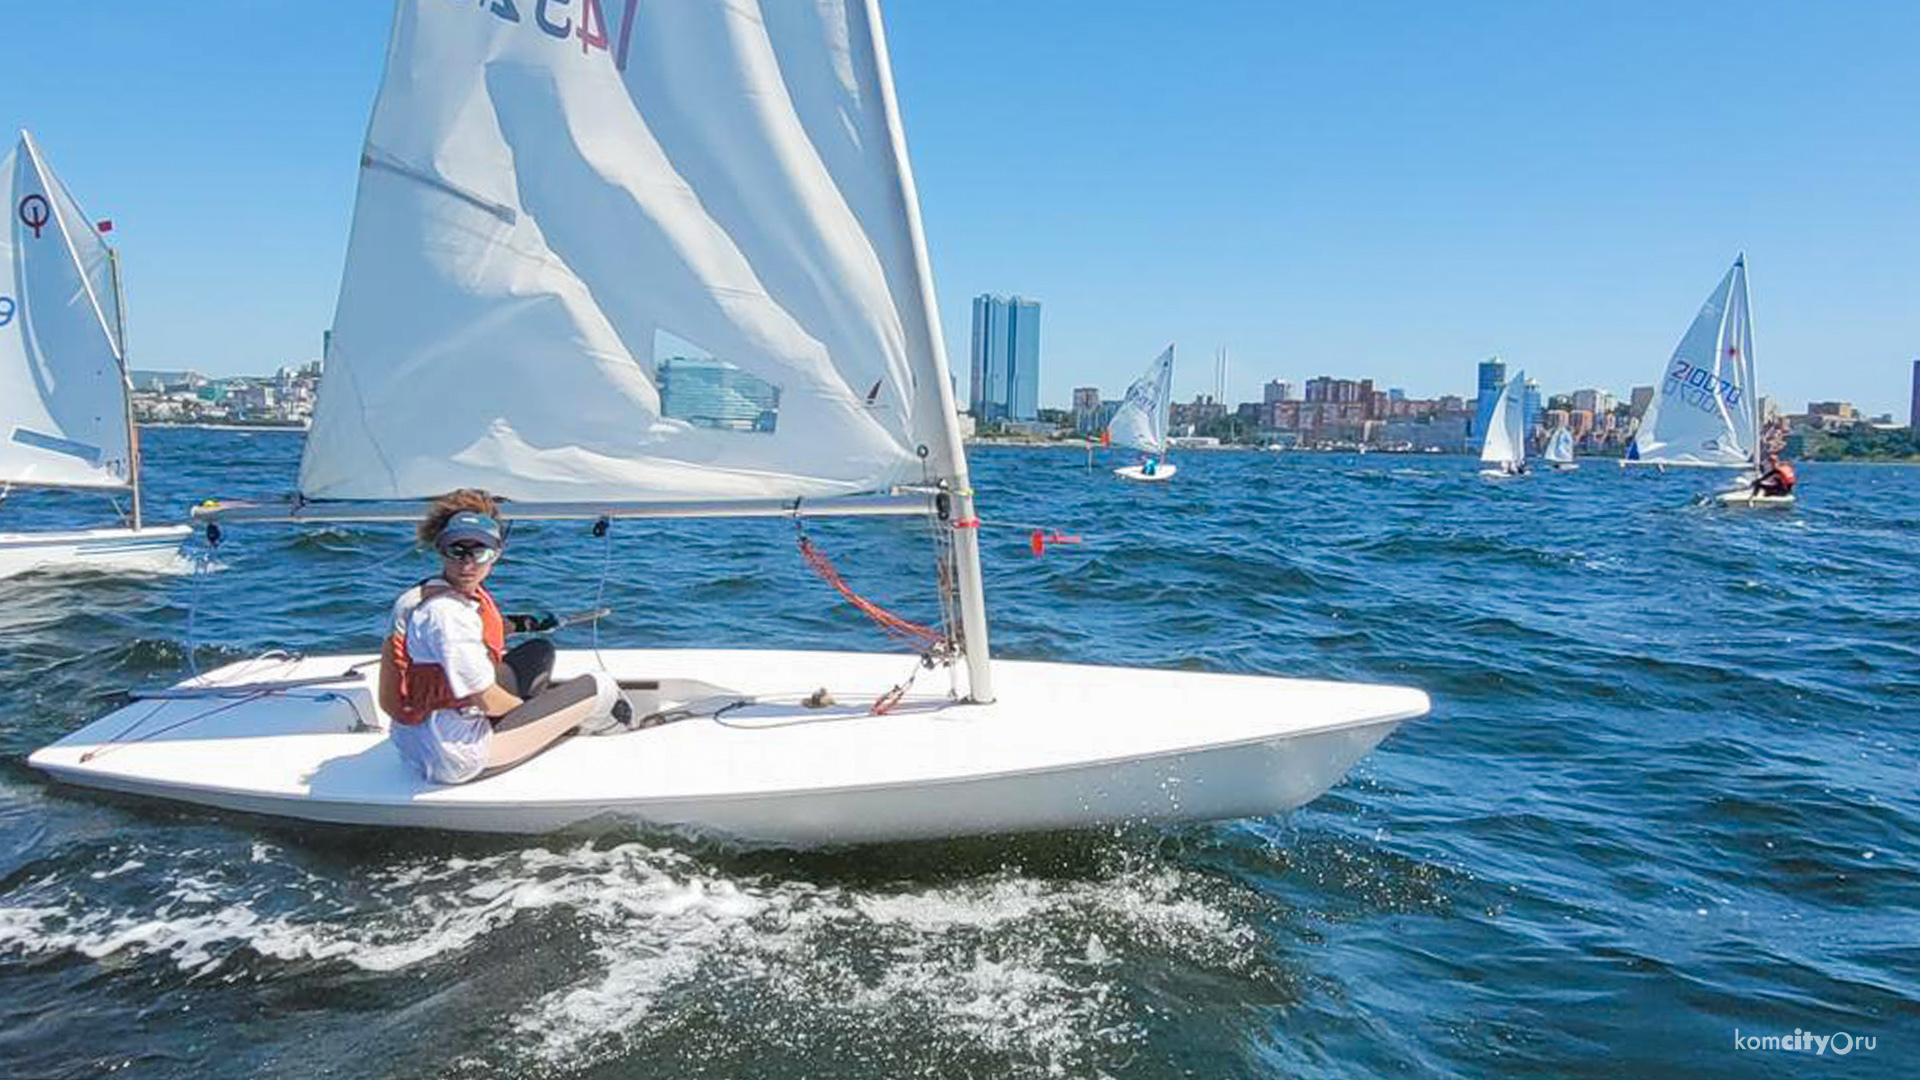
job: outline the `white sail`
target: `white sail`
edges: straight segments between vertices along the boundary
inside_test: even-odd
[[[781,498],[874,492],[904,482],[963,475],[945,359],[932,319],[928,276],[874,8],[858,0],[481,5],[400,0],[380,93],[365,148],[352,234],[320,397],[301,470],[300,489],[308,498],[413,498],[471,485],[527,501]]]
[[[1630,460],[1671,465],[1741,467],[1753,462],[1758,440],[1757,403],[1744,257],[1736,261],[1703,306],[1670,359],[1638,429],[1629,454]]]
[[[1517,371],[1504,386],[1489,416],[1489,427],[1483,445],[1481,460],[1488,463],[1518,463],[1525,460],[1524,410],[1525,406],[1524,373]]]
[[[1171,344],[1131,386],[1109,424],[1109,437],[1112,444],[1133,448],[1152,454],[1163,454],[1167,447],[1168,412],[1170,405],[1171,372],[1174,348]]]
[[[49,486],[124,487],[131,482],[131,452],[126,407],[126,381],[119,349],[117,311],[105,245],[43,159],[29,134],[23,132],[17,147],[0,162],[0,177],[8,186],[9,227],[0,231],[0,412],[0,481]]]
[[[1574,437],[1568,428],[1562,427],[1555,430],[1549,440],[1544,453],[1545,459],[1556,464],[1563,464],[1573,462],[1575,455]]]

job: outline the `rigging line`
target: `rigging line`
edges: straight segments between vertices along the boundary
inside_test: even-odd
[[[603,541],[603,557],[601,571],[597,587],[594,608],[595,613],[591,621],[591,645],[600,670],[611,677],[613,673],[609,669],[601,653],[600,636],[600,622],[605,611],[604,598],[607,581],[610,573],[612,542],[610,518],[604,517],[595,525],[594,531],[600,534]]]
[[[271,695],[272,692],[262,691],[235,700],[146,733],[133,740],[122,741],[126,734],[164,708],[164,703],[118,733],[104,745],[81,756],[80,761],[84,763],[112,750],[136,742],[141,742],[213,715]]]
[[[943,515],[928,515],[925,519],[933,550],[936,579],[936,591],[941,613],[941,633],[945,644],[946,662],[949,669],[949,697],[958,697],[958,667],[950,661],[961,652],[959,625],[956,609],[957,592],[954,575],[953,532]],[[923,483],[937,491],[943,491],[932,474],[929,456],[923,452],[920,457],[923,474]],[[951,506],[950,495],[945,505]]]
[[[194,677],[200,676],[197,661],[197,612],[200,602],[202,581],[212,560],[211,552],[196,553],[186,630],[187,660],[190,673]]]
[[[910,621],[859,595],[846,582],[824,553],[820,552],[806,534],[802,518],[796,515],[794,520],[801,557],[810,568],[845,599],[878,625],[889,636],[919,652],[928,654],[944,652],[947,643],[939,633],[921,624]]]

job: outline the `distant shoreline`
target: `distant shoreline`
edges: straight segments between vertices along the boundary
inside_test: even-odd
[[[292,424],[235,424],[204,422],[185,423],[165,422],[140,422],[136,425],[142,429],[165,429],[210,430],[256,432],[292,432],[305,433],[308,429],[306,425]]]

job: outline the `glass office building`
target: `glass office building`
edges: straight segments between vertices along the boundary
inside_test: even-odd
[[[979,422],[1038,420],[1038,386],[1040,302],[1018,297],[1001,297],[984,294],[974,299],[970,372],[970,411]]]

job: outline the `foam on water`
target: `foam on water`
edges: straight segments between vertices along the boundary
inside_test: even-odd
[[[988,523],[1039,522],[1087,537],[1034,558],[1020,529],[982,531],[998,655],[1408,683],[1432,693],[1436,712],[1385,741],[1341,786],[1290,820],[781,856],[627,835],[527,841],[306,830],[73,794],[24,766],[25,754],[107,709],[115,690],[183,677],[190,609],[201,665],[279,648],[369,652],[391,595],[424,572],[402,528],[230,529],[219,572],[189,580],[88,578],[15,581],[0,619],[0,1062],[25,1075],[306,1075],[1041,1076],[1788,1075],[1794,1063],[1712,1053],[1733,1031],[1849,1030],[1908,1043],[1920,991],[1909,914],[1920,906],[1920,811],[1911,718],[1920,714],[1920,615],[1909,584],[1920,470],[1807,467],[1800,507],[1767,517],[1688,505],[1700,478],[1593,468],[1513,486],[1480,484],[1469,460],[1194,454],[1173,484],[1143,490],[1044,450],[974,455]],[[875,647],[872,629],[799,566],[786,522],[618,523],[602,641],[633,646]],[[298,438],[159,433],[151,442],[154,505],[285,491],[298,456]],[[932,569],[922,530],[894,522],[819,522],[808,529],[863,594],[926,618]],[[521,529],[498,576],[502,598],[566,611],[594,605],[608,546],[580,525]],[[1849,1077],[1901,1076],[1902,1054],[1849,1058]]]
[[[699,998],[753,998],[758,1009],[871,1030],[936,1028],[944,1041],[1058,1074],[1142,1037],[1126,1005],[1126,971],[1107,941],[1225,971],[1244,966],[1257,943],[1257,931],[1202,896],[1206,884],[1176,867],[1118,868],[1089,879],[1037,879],[1010,872],[949,883],[858,886],[731,872],[687,852],[637,843],[530,848],[478,857],[420,858],[366,871],[350,898],[338,881],[311,873],[276,845],[253,841],[245,857],[252,873],[232,873],[222,851],[183,851],[180,872],[153,872],[145,859],[103,849],[107,870],[46,874],[9,891],[0,911],[0,958],[15,961],[75,956],[110,965],[163,962],[189,982],[273,979],[276,965],[318,965],[391,976],[444,969],[463,952],[486,952],[514,922],[546,913],[565,917],[591,955],[576,976],[516,1007],[512,1026],[527,1062],[570,1066],[617,1057],[658,1034],[660,1010]],[[141,877],[105,903],[90,882]]]

